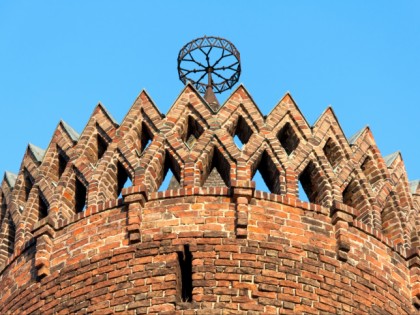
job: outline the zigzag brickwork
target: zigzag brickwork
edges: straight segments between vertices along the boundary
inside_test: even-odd
[[[409,182],[400,153],[383,158],[368,127],[347,140],[331,108],[327,109],[312,127],[308,124],[290,95],[286,94],[267,116],[263,116],[243,85],[236,90],[216,113],[188,83],[166,115],[162,115],[145,92],[141,93],[119,126],[101,104],[97,105],[81,136],[63,121],[59,123],[46,151],[29,144],[17,176],[7,171],[0,187],[1,220],[0,235],[0,314],[328,314],[420,314],[420,181]],[[260,173],[271,193],[261,191],[253,180],[256,171]],[[159,191],[165,176],[172,173],[173,177],[167,190]],[[298,191],[299,181],[311,202],[300,201]],[[240,149],[233,140],[236,136],[243,144]]]

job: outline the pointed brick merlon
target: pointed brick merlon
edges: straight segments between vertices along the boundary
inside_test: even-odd
[[[9,187],[13,189],[15,185],[17,177],[17,175],[11,172],[7,171],[6,170],[4,177],[5,180],[9,186]]]
[[[384,157],[384,160],[387,166],[387,167],[391,167],[397,159],[398,158],[402,159],[401,153],[398,151],[397,151],[393,153]]]
[[[78,132],[77,132],[69,125],[64,121],[62,119],[61,122],[60,122],[63,127],[63,128],[75,144],[77,142],[80,136]]]
[[[28,149],[37,162],[42,162],[43,158],[45,154],[45,150],[42,149],[30,143],[29,142]]]

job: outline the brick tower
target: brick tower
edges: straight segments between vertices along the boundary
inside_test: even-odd
[[[286,94],[267,116],[263,116],[246,89],[240,85],[220,108],[208,103],[192,84],[187,84],[165,116],[161,114],[146,92],[141,92],[122,122],[118,124],[100,103],[80,135],[63,121],[59,122],[46,151],[29,144],[17,175],[6,172],[0,187],[1,220],[0,241],[0,314],[299,314],[420,314],[420,182],[409,182],[400,153],[382,157],[369,128],[364,128],[350,139],[346,138],[331,107],[327,109],[312,127],[308,124],[290,95]],[[260,173],[271,193],[260,191],[253,180],[256,171]],[[170,170],[174,177],[167,191],[158,191]],[[299,181],[311,202],[300,201],[298,194]],[[234,142],[235,135],[244,143],[240,149]]]

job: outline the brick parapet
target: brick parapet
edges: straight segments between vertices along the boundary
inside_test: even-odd
[[[122,205],[91,212],[54,232],[50,274],[38,279],[32,271],[23,273],[20,277],[12,271],[17,267],[23,271],[37,267],[31,262],[36,261],[35,243],[30,246],[0,274],[0,284],[17,283],[10,290],[0,293],[0,312],[7,314],[18,309],[24,314],[40,312],[44,314],[76,312],[86,313],[169,314],[187,314],[191,311],[205,313],[213,309],[228,309],[237,314],[247,314],[251,309],[255,313],[289,314],[326,312],[331,314],[380,313],[379,309],[390,314],[413,314],[417,296],[410,297],[410,291],[406,284],[411,280],[410,270],[417,267],[418,257],[415,253],[407,263],[404,257],[354,223],[349,226],[350,240],[349,258],[346,262],[339,260],[333,235],[333,221],[329,211],[285,204],[265,198],[251,198],[249,204],[247,238],[234,238],[234,196],[192,195],[185,194],[169,199],[165,197],[152,199],[144,203],[144,216],[140,229],[149,231],[140,243],[130,243],[128,239],[127,205]],[[182,301],[179,287],[180,273],[177,253],[182,252],[184,244],[188,244],[193,257],[193,300],[189,302]],[[197,210],[208,214],[202,223],[203,214],[193,215]],[[157,296],[141,292],[163,292]],[[44,235],[41,227],[35,235]],[[64,249],[68,258],[60,257]],[[182,214],[174,226],[174,218]],[[190,198],[198,198],[204,202],[198,202]],[[220,231],[215,225],[224,226]],[[213,297],[221,300],[211,302]],[[340,297],[340,292],[348,292]]]
[[[380,258],[395,265],[386,267],[387,276],[408,289],[393,294],[392,304],[399,293],[404,296],[404,306],[400,306],[407,314],[419,307],[418,245],[420,237],[418,192],[420,187],[410,187],[401,154],[383,158],[368,127],[347,141],[332,109],[328,108],[311,128],[288,93],[266,118],[261,113],[244,87],[240,86],[217,112],[213,112],[191,85],[187,85],[167,114],[162,115],[145,92],[141,93],[119,127],[101,104],[96,107],[85,129],[80,136],[65,123],[60,122],[45,153],[28,145],[15,183],[8,174],[0,185],[0,253],[1,277],[13,277],[9,270],[27,270],[34,278],[25,278],[39,289],[62,274],[78,274],[72,269],[81,261],[80,269],[112,256],[120,250],[135,252],[146,245],[151,260],[162,254],[170,275],[170,299],[155,309],[153,299],[147,309],[135,303],[137,312],[173,312],[189,314],[191,308],[209,308],[213,302],[207,285],[194,286],[193,303],[181,303],[180,285],[183,271],[179,264],[187,262],[190,253],[195,262],[206,261],[208,253],[218,252],[211,241],[240,247],[234,251],[221,254],[226,263],[248,246],[257,249],[269,243],[279,253],[292,243],[309,256],[329,248],[324,260],[332,259],[330,264],[352,269],[362,254],[366,262],[358,262],[370,283],[360,282],[370,290],[381,287],[372,277],[379,275]],[[238,284],[237,299],[228,301],[242,312],[310,312],[302,297],[282,301],[278,306],[272,298],[275,284],[262,281],[260,286]],[[379,301],[359,298],[360,312],[379,313]],[[317,301],[311,301],[311,307],[328,313],[337,301],[325,304],[321,300],[322,293],[313,288]],[[256,171],[261,174],[270,192],[262,192],[253,180]],[[170,170],[174,177],[169,190],[157,191]],[[23,310],[44,310],[38,303],[51,303],[45,295]],[[26,290],[25,281],[19,279],[12,289],[21,294]],[[310,202],[299,200],[298,181],[302,184]],[[97,229],[85,240],[76,235],[89,227]],[[309,250],[299,247],[298,243],[311,243],[311,237],[320,240]],[[89,304],[79,309],[86,311],[98,300],[89,298]],[[128,304],[120,303],[117,309],[129,313]],[[227,300],[223,288],[213,295]],[[118,311],[110,302],[102,309]],[[193,283],[206,283],[207,279],[192,279]],[[235,144],[234,136],[241,138],[242,146]],[[262,256],[270,265],[268,250]],[[268,215],[263,204],[274,208]],[[103,236],[111,242],[107,245],[97,235]],[[0,289],[9,284],[8,280],[0,282]],[[129,178],[133,186],[123,188]],[[77,304],[78,295],[68,298]],[[127,256],[126,265],[136,258]],[[61,309],[55,311],[65,313],[65,302]],[[301,267],[303,260],[292,263]],[[284,281],[294,277],[293,271]],[[207,248],[202,239],[210,242]]]

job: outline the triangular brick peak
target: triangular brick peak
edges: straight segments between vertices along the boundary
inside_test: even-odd
[[[197,117],[195,119],[200,119],[204,124],[208,124],[214,114],[213,110],[209,106],[207,102],[203,99],[198,91],[191,84],[187,84],[182,91],[168,111],[165,118],[165,123],[163,127],[163,132],[167,132],[173,128],[181,119],[191,114]]]
[[[109,115],[101,104],[98,104],[95,108],[84,129],[81,134],[78,142],[74,149],[77,153],[76,159],[87,159],[89,163],[95,164],[99,158],[105,152],[98,152],[101,151],[105,151],[107,146],[115,136],[116,128],[119,126],[115,122]],[[100,147],[104,145],[104,149]]]
[[[402,156],[400,152],[401,151],[397,151],[384,157],[384,160],[388,168],[393,168],[397,165],[402,161]]]
[[[98,103],[95,109],[94,108],[94,112],[97,111],[102,111],[114,125],[116,127],[120,126],[119,125],[119,124],[116,120],[112,115],[101,102],[98,102]],[[92,115],[93,117],[93,114]]]
[[[221,108],[218,113],[218,118],[222,125],[225,125],[227,120],[231,121],[230,117],[239,110],[246,116],[252,116],[252,120],[253,124],[255,124],[258,131],[262,129],[264,124],[264,116],[254,101],[252,97],[243,84],[240,84],[229,97],[225,102]]]
[[[323,125],[325,124],[324,129],[326,132],[331,130],[334,135],[340,144],[343,150],[347,151],[348,155],[350,153],[350,149],[346,140],[345,134],[333,109],[330,105],[325,110],[319,117],[313,125],[312,129],[314,135],[321,131]]]
[[[73,129],[70,125],[65,122],[66,121],[61,120],[60,123],[62,125],[63,129],[68,135],[75,144],[78,140],[80,136],[78,132]]]
[[[349,138],[348,139],[348,143],[351,145],[355,144],[360,137],[366,132],[369,132],[370,128],[368,125],[366,125],[358,131],[352,136]]]
[[[420,195],[420,180],[415,180],[410,182],[410,190],[411,194],[413,194]]]
[[[119,136],[123,136],[123,134],[133,129],[135,126],[140,124],[145,115],[155,127],[158,125],[164,116],[160,112],[151,98],[146,91],[147,90],[142,90],[127,113],[122,122],[117,132]]]
[[[290,112],[292,119],[295,120],[304,135],[309,138],[311,134],[311,129],[309,124],[297,105],[290,93],[286,91],[286,93],[281,99],[278,103],[267,116],[266,123],[270,129],[273,129],[282,118]]]
[[[32,155],[36,161],[37,162],[42,162],[42,160],[45,154],[45,150],[42,149],[30,143],[28,145],[28,149],[29,151]]]
[[[17,174],[11,173],[13,172],[6,171],[4,175],[4,181],[9,185],[10,189],[13,189],[15,185],[17,177]],[[2,186],[3,188],[3,185]]]

